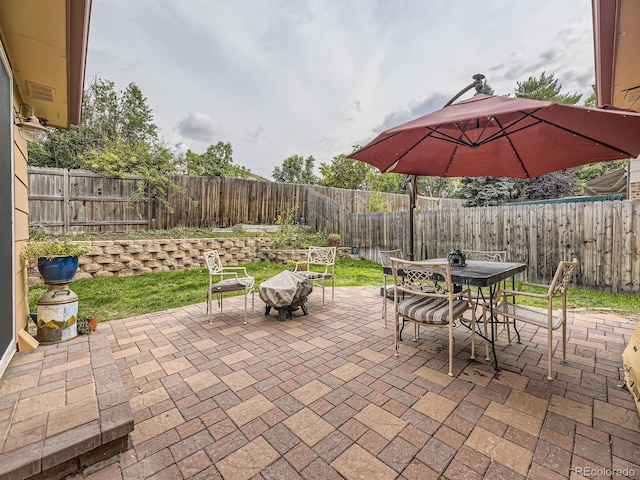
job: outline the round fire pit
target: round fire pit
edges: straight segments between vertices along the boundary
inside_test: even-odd
[[[296,308],[301,308],[304,314],[308,314],[306,303],[307,297],[313,288],[313,282],[298,274],[288,270],[286,270],[260,283],[259,296],[266,303],[265,316],[269,314],[271,308],[275,308],[279,314],[278,321],[285,321],[287,313],[291,314]]]

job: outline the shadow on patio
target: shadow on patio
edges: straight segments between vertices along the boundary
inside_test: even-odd
[[[546,333],[529,326],[522,326],[522,344],[506,345],[506,335],[500,335],[496,346],[501,369],[498,373],[484,359],[484,347],[479,339],[477,360],[470,360],[470,332],[456,326],[455,379],[447,376],[446,332],[426,328],[416,344],[406,335],[398,358],[393,357],[393,330],[383,328],[378,287],[336,287],[336,299],[322,308],[320,294],[313,292],[309,299],[309,316],[294,313],[293,319],[278,323],[275,312],[266,318],[259,298],[247,325],[243,325],[243,297],[225,300],[225,312],[214,311],[214,323],[210,326],[203,304],[101,324],[99,337],[106,334],[136,421],[129,449],[115,458],[93,466],[70,478],[113,479],[249,479],[253,478],[356,479],[383,479],[490,478],[610,478],[617,470],[632,478],[640,474],[640,428],[633,398],[621,385],[621,354],[637,323],[609,314],[569,314],[567,364],[554,363],[555,381],[546,381]]]

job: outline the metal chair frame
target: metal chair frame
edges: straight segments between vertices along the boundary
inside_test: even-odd
[[[247,296],[251,292],[252,300],[252,311],[255,305],[254,292],[255,281],[253,277],[249,276],[245,267],[236,266],[238,267],[223,266],[220,256],[217,250],[204,252],[204,259],[209,271],[209,286],[207,296],[207,315],[209,315],[211,324],[213,317],[212,304],[213,294],[217,296],[219,308],[222,313],[223,306],[223,294],[228,292],[243,291],[245,303],[244,308],[244,324],[247,324]],[[216,276],[220,277],[217,283],[213,281]]]
[[[335,274],[336,247],[326,247],[310,246],[307,253],[307,260],[296,262],[294,272],[299,274],[314,282],[314,285],[319,286],[322,290],[322,303],[324,308],[325,302],[325,281],[331,280],[332,297],[332,301],[334,300]]]
[[[548,371],[547,380],[553,380],[552,364],[553,360],[553,331],[562,328],[562,362],[566,362],[566,313],[567,307],[566,290],[578,263],[575,257],[571,262],[567,261],[560,262],[553,278],[549,285],[524,282],[520,282],[518,290],[499,290],[495,296],[494,314],[502,316],[507,320],[519,321],[531,324],[541,328],[547,329],[548,335]],[[547,312],[514,303],[516,298],[523,296],[533,298],[543,299],[547,301]],[[525,292],[520,289],[525,286],[546,289],[546,293]],[[561,311],[554,315],[554,303],[555,299],[560,299]]]
[[[387,328],[387,297],[388,293],[387,286],[387,278],[389,277],[393,278],[393,274],[387,274],[384,272],[384,268],[391,268],[391,263],[390,259],[393,258],[404,259],[403,253],[402,249],[395,249],[393,250],[380,251],[379,254],[380,262],[383,269],[383,283],[382,316],[384,320],[384,327]]]
[[[419,326],[426,326],[444,328],[448,328],[449,358],[449,368],[448,375],[453,377],[453,358],[454,344],[453,329],[455,320],[461,317],[470,307],[472,311],[472,346],[471,359],[475,359],[475,303],[472,302],[470,288],[454,293],[449,264],[445,262],[415,262],[391,257],[391,262],[394,281],[395,356],[398,356],[400,336],[399,319],[408,320],[414,323],[414,341],[419,340]],[[406,294],[405,298],[401,300],[402,294]]]

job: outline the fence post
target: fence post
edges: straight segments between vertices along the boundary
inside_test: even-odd
[[[63,173],[63,207],[62,211],[63,217],[63,231],[65,235],[69,235],[70,231],[70,215],[69,182],[69,170],[64,168]]]
[[[147,219],[148,225],[147,229],[152,231],[152,208],[151,187],[151,182],[147,180]]]

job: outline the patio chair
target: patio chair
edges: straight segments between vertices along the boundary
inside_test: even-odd
[[[518,290],[500,290],[495,294],[496,304],[493,309],[495,315],[503,316],[506,321],[510,320],[525,322],[547,330],[548,356],[548,380],[553,380],[552,371],[553,343],[553,331],[562,328],[562,362],[566,362],[566,290],[577,264],[575,257],[571,262],[567,261],[560,262],[553,278],[549,285],[521,282]],[[546,300],[547,304],[546,311],[518,304],[514,301],[519,297],[526,297]],[[521,292],[522,286],[528,286],[546,289],[546,293]],[[554,299],[560,299],[560,310],[554,314]]]
[[[313,281],[316,286],[322,288],[322,303],[324,308],[325,300],[325,282],[331,280],[332,296],[332,302],[334,299],[334,286],[336,247],[326,247],[310,246],[307,253],[307,259],[304,261],[298,261],[295,266],[294,271],[308,279]]]
[[[466,250],[461,251],[465,256],[467,260],[490,261],[495,261],[506,262],[507,256],[507,250],[495,251]]]
[[[467,260],[487,261],[498,262],[507,262],[507,250],[492,251],[470,250],[463,250],[462,252]],[[482,307],[484,303],[485,305],[487,300],[482,294],[481,288],[478,291],[472,294],[472,298],[476,305],[476,309],[478,306]],[[483,309],[483,315],[476,319],[476,323],[480,321],[483,325],[483,331],[485,338],[488,338],[487,327],[487,323],[492,323],[485,320],[486,309]],[[509,322],[506,322],[503,326],[507,331],[507,338],[509,343],[511,343],[511,336]],[[485,341],[486,360],[490,361],[489,350],[489,344]],[[507,289],[507,281],[506,279],[497,287],[503,289]],[[493,322],[494,332],[494,337],[497,336],[497,323]]]
[[[399,248],[394,250],[380,251],[379,254],[380,262],[383,269],[383,285],[382,316],[384,320],[384,326],[387,327],[387,300],[388,296],[387,279],[389,277],[393,278],[393,274],[391,270],[391,265],[390,258],[396,258],[403,259],[403,251]]]
[[[221,312],[223,307],[223,293],[242,291],[244,294],[244,324],[247,324],[247,297],[251,292],[252,300],[252,311],[254,307],[254,278],[248,275],[245,267],[228,267],[223,266],[221,259],[217,250],[204,252],[204,259],[209,271],[209,286],[207,296],[207,313],[210,317],[210,323],[212,323],[213,312],[212,311],[212,299],[214,294],[217,295],[219,307]],[[218,277],[219,281],[214,281],[215,277]]]
[[[448,376],[453,376],[453,360],[454,342],[453,333],[454,321],[462,316],[468,309],[472,309],[472,349],[471,358],[475,359],[475,305],[472,301],[470,288],[454,293],[449,264],[445,262],[414,262],[395,258],[391,258],[391,262],[394,279],[395,343],[395,356],[398,356],[399,343],[402,331],[399,327],[399,321],[402,317],[402,328],[406,320],[414,323],[414,341],[418,340],[420,326],[448,328],[449,366]],[[401,300],[401,294],[406,294],[405,298]]]

